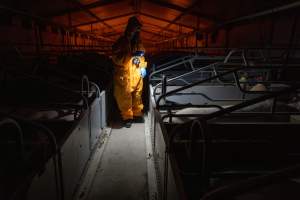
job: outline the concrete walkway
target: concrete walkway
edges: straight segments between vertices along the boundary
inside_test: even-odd
[[[91,200],[144,200],[148,199],[147,171],[147,167],[144,124],[140,123],[138,124],[133,124],[131,128],[113,128],[111,134],[104,152],[96,174],[95,175],[90,191],[86,199]]]

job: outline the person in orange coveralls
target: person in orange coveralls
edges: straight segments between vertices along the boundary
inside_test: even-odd
[[[112,59],[115,67],[114,78],[114,97],[116,98],[117,104],[121,112],[121,114],[125,127],[130,128],[133,120],[134,119],[142,119],[143,114],[142,110],[143,110],[142,94],[143,86],[143,79],[146,75],[146,71],[147,63],[144,56],[145,50],[142,44],[139,36],[142,25],[136,17],[130,17],[126,29],[124,33],[115,43],[112,48]]]

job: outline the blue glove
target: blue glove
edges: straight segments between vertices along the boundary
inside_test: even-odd
[[[143,79],[147,74],[147,73],[145,68],[141,68],[140,70],[140,74]]]

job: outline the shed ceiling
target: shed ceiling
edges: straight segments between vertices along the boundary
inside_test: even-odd
[[[14,0],[3,0],[3,4],[41,16],[52,20],[58,23],[84,31],[89,31],[96,35],[117,39],[125,30],[128,19],[132,16],[137,16],[143,24],[142,33],[142,38],[151,41],[158,41],[168,38],[172,38],[179,35],[197,30],[202,31],[210,30],[217,25],[221,24],[226,21],[257,12],[294,2],[298,0],[270,0],[266,1],[258,0],[250,0],[246,1],[240,0],[150,0],[42,0],[28,0],[24,1]]]

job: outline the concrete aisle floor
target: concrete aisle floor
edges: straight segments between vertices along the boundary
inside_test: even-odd
[[[91,188],[87,200],[143,200],[148,199],[147,172],[146,147],[145,144],[144,123],[136,123],[138,124],[133,124],[131,128],[125,128],[113,129],[105,149]]]

